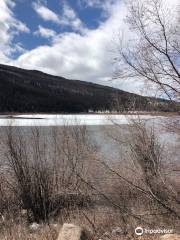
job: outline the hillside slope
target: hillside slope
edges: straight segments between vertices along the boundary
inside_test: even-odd
[[[113,88],[92,83],[75,80],[69,80],[62,77],[58,77],[43,73],[39,71],[27,70],[5,65],[0,65],[0,112],[22,112],[26,113],[31,112],[42,112],[46,113],[51,112],[61,113],[59,112],[69,113],[95,111],[116,110],[117,106],[114,102],[118,102],[118,109],[126,109],[133,105],[137,108],[142,110],[147,108],[149,100],[144,97]]]

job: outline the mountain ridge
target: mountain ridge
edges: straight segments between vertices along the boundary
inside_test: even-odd
[[[50,113],[54,112],[57,113],[76,113],[94,111],[109,111],[130,110],[132,107],[137,110],[147,110],[149,107],[149,103],[153,98],[146,97],[124,91],[119,89],[90,82],[87,82],[79,80],[73,80],[51,75],[37,70],[27,70],[12,66],[0,64],[0,112],[22,112],[26,113],[30,112],[34,113],[39,112]],[[165,102],[165,100],[157,100],[152,101],[159,101]]]

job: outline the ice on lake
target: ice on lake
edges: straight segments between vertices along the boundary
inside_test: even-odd
[[[70,125],[74,126],[79,125],[105,125],[124,124],[128,124],[130,118],[137,118],[137,115],[125,115],[115,114],[111,115],[99,114],[73,114],[69,115],[61,114],[56,115],[50,114],[38,114],[28,115],[22,114],[24,115],[14,115],[10,116],[8,115],[4,115],[0,116],[0,126],[57,126]],[[141,115],[141,119],[152,119],[156,118],[158,119],[163,117],[157,116],[145,115]]]

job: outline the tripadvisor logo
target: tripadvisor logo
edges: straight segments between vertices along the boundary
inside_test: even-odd
[[[135,234],[138,236],[140,236],[144,234],[171,234],[173,233],[173,229],[148,229],[144,228],[144,229],[141,227],[137,227],[135,230]]]
[[[135,230],[135,234],[139,236],[143,235],[144,231],[142,227],[137,227]]]

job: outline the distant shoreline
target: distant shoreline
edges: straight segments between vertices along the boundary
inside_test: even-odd
[[[109,116],[114,115],[144,115],[161,116],[180,116],[180,113],[178,112],[160,112],[142,111],[128,111],[130,112],[125,112],[117,113],[119,112],[105,113],[107,112],[103,113],[98,112],[90,113],[82,113],[84,112],[78,113],[62,113],[57,112],[57,113],[52,112],[54,113],[48,112],[50,113],[43,112],[29,113],[31,112],[25,113],[27,112],[21,113],[14,113],[12,112],[0,113],[0,118],[18,118],[18,116],[27,115],[31,115],[29,116],[36,115],[105,115]],[[41,118],[36,118],[37,119],[43,119]],[[32,119],[36,119],[34,118],[32,118]]]

